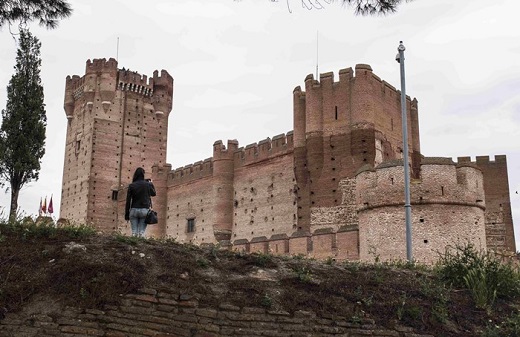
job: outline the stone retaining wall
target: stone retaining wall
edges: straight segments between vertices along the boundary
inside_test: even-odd
[[[434,337],[433,335],[415,334],[411,328],[401,327],[386,329],[376,326],[373,320],[356,320],[340,317],[320,317],[311,312],[298,311],[293,314],[283,311],[272,311],[261,308],[238,307],[228,304],[222,304],[217,308],[201,308],[196,298],[190,295],[167,293],[150,289],[143,289],[137,294],[126,294],[119,305],[107,305],[102,310],[82,309],[71,307],[63,307],[40,301],[36,304],[28,305],[21,313],[8,313],[4,319],[0,321],[0,337],[40,337],[61,336],[68,337],[91,336],[118,337],[145,337],[149,336],[162,337],[170,336],[189,337],[261,336],[283,337],[324,336],[353,337]]]

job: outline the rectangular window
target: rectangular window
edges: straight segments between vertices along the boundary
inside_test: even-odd
[[[195,230],[195,219],[193,218],[191,219],[187,219],[187,232],[190,233],[194,232]]]
[[[113,190],[112,193],[112,199],[113,201],[117,201],[118,199],[118,192],[117,190]]]

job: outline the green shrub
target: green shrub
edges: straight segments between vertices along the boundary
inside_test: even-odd
[[[471,243],[464,246],[458,246],[454,249],[448,250],[441,256],[436,266],[436,270],[441,279],[449,285],[460,288],[468,288],[472,293],[478,307],[486,307],[485,302],[489,308],[493,303],[495,298],[510,299],[520,298],[520,273],[518,268],[509,263],[505,263],[502,261],[491,252],[478,251]]]
[[[258,252],[251,254],[254,264],[259,267],[267,267],[275,265],[272,254],[267,254]]]

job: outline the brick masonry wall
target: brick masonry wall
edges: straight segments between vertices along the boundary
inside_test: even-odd
[[[275,234],[284,234],[289,235],[295,231],[297,222],[296,218],[297,208],[295,190],[295,181],[293,169],[293,159],[291,153],[266,160],[256,164],[241,167],[235,170],[234,191],[234,208],[232,240],[241,239],[251,240],[255,237],[264,236],[269,237]]]
[[[477,248],[486,248],[484,221],[484,212],[481,208],[464,206],[435,204],[423,205],[412,205],[412,248],[413,258],[419,262],[429,264],[436,262],[439,252],[444,252],[446,248],[453,247],[458,244],[463,245],[469,242],[475,244]],[[381,261],[400,260],[406,260],[406,236],[404,208],[402,205],[381,207],[363,211],[359,213],[360,261],[372,262],[378,257]]]
[[[486,228],[488,244],[490,248],[512,252],[516,252],[516,247],[514,237],[514,229],[513,225],[511,207],[506,156],[502,155],[496,155],[494,161],[487,156],[476,156],[476,165],[482,170],[484,177],[484,187],[486,198]]]
[[[479,169],[471,166],[456,167],[451,159],[433,158],[425,158],[421,167],[421,180],[414,180],[410,187],[412,210],[412,243],[414,259],[426,263],[433,263],[437,258],[437,253],[457,244],[473,243],[477,247],[486,248],[483,178]],[[377,257],[382,260],[406,260],[406,252],[403,172],[402,164],[385,163],[375,170],[360,172],[356,178],[356,196],[358,207],[360,246],[360,261],[372,261]]]
[[[180,337],[225,337],[229,336],[316,337],[336,336],[341,337],[359,337],[363,336],[382,337],[435,337],[431,335],[417,334],[410,328],[399,326],[393,329],[386,329],[375,325],[373,320],[366,319],[361,322],[354,323],[346,317],[321,317],[310,311],[298,311],[292,314],[284,311],[270,311],[263,308],[245,307],[240,308],[223,302],[218,308],[200,307],[197,299],[190,295],[159,291],[152,289],[142,289],[139,293],[126,295],[120,305],[108,305],[101,309],[82,309],[71,307],[61,307],[50,298],[48,306],[36,305],[19,314],[8,314],[0,323],[0,337],[44,337],[55,336],[72,337],[79,336],[128,337],[146,337],[150,336],[161,337],[171,336]]]
[[[356,201],[355,196],[356,180],[347,178],[340,181],[338,185],[338,191],[341,195],[341,205],[333,207],[315,207],[311,208],[311,231],[313,234],[316,230],[324,228],[331,228],[336,232],[341,226],[352,225],[357,225],[358,223]]]
[[[196,244],[209,243],[216,243],[213,231],[214,207],[214,202],[216,198],[216,188],[212,182],[212,177],[206,177],[189,183],[175,186],[168,189],[168,197],[166,227],[166,236],[174,238],[183,244],[188,242]],[[187,226],[188,219],[194,219],[195,223],[195,228],[194,232],[187,232]]]

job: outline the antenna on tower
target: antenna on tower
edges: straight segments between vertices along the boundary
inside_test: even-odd
[[[116,54],[116,61],[118,61],[119,44],[119,37],[117,37],[117,41]]]
[[[318,37],[318,31],[317,29],[316,40],[316,80],[320,79],[319,78],[319,70],[318,66],[319,62],[319,58]]]

